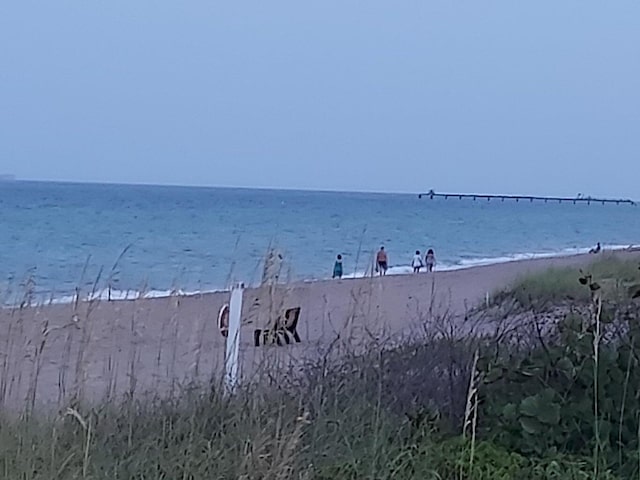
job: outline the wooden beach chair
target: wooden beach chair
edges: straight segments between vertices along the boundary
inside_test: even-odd
[[[287,344],[291,343],[290,335],[296,343],[300,343],[301,339],[297,331],[297,327],[301,311],[301,307],[297,307],[287,309],[282,317],[277,318],[273,329],[256,329],[254,332],[254,343],[255,347],[275,342],[277,345],[282,346],[283,342]]]

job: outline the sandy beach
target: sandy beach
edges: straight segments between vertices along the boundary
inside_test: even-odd
[[[225,340],[217,328],[217,315],[221,306],[229,301],[229,292],[202,295],[106,302],[106,301],[0,310],[0,348],[2,353],[0,403],[11,408],[20,408],[29,403],[62,406],[76,395],[93,402],[129,394],[176,392],[178,386],[190,381],[205,382],[221,378]],[[368,278],[296,283],[278,286],[274,294],[265,287],[245,290],[240,358],[243,378],[247,379],[273,371],[299,365],[320,355],[337,342],[359,345],[402,338],[421,326],[427,316],[448,315],[456,321],[463,321],[466,312],[496,291],[524,275],[555,267],[585,266],[596,258],[592,254],[527,260],[469,268],[462,270]],[[298,331],[302,342],[288,345],[254,346],[254,330],[268,324],[271,311],[300,306],[301,312]],[[625,258],[640,258],[639,252],[607,253]]]

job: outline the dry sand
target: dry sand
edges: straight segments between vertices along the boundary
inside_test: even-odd
[[[86,303],[78,305],[54,305],[21,309],[0,310],[0,404],[13,408],[21,408],[32,403],[62,406],[77,394],[90,401],[121,397],[124,393],[161,392],[176,392],[180,384],[193,380],[204,382],[221,378],[225,340],[217,329],[217,311],[229,298],[229,293],[214,293],[195,296]],[[296,283],[279,287],[274,298],[265,288],[245,290],[240,355],[244,379],[301,364],[306,360],[316,358],[331,345],[348,341],[352,345],[392,339],[408,335],[430,315],[448,315],[461,322],[467,310],[483,301],[485,297],[524,275],[554,267],[584,266],[595,259],[593,255],[528,260],[470,268],[462,270],[369,278]],[[298,330],[302,341],[298,344],[253,347],[253,330],[267,324],[271,301],[288,308],[298,306],[302,308]],[[617,252],[618,257],[639,259],[639,253]]]

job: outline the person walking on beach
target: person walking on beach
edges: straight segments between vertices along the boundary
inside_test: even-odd
[[[416,250],[416,252],[413,258],[412,262],[413,272],[415,273],[419,273],[420,269],[424,266],[422,258],[419,250]]]
[[[341,279],[343,274],[343,269],[342,258],[341,254],[338,254],[335,262],[334,265],[332,278],[336,278]]]
[[[430,248],[430,250],[429,248],[425,257],[425,261],[427,270],[427,272],[432,272],[434,269],[436,261],[435,257],[434,250]]]
[[[376,269],[381,276],[385,275],[388,268],[388,259],[387,254],[385,251],[384,246],[381,246],[380,250],[377,253],[376,260],[377,264]]]

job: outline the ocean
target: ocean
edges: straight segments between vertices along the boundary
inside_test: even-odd
[[[0,181],[0,304],[17,303],[27,291],[34,299],[68,302],[76,291],[104,296],[109,286],[112,298],[167,295],[172,292],[192,293],[224,289],[238,280],[253,286],[261,281],[264,256],[273,247],[283,255],[283,269],[290,280],[329,279],[337,253],[343,255],[345,276],[358,276],[370,273],[373,256],[382,244],[388,252],[391,274],[410,272],[409,264],[416,250],[435,249],[438,270],[449,269],[541,256],[565,255],[587,251],[598,241],[612,249],[640,243],[640,206],[530,202],[443,199],[432,200],[415,195],[157,186]]]

